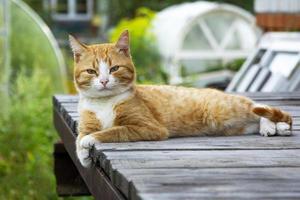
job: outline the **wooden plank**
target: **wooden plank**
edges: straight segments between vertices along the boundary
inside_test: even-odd
[[[218,191],[207,194],[204,192],[200,194],[188,193],[163,193],[161,194],[143,193],[135,199],[139,200],[143,199],[156,200],[180,200],[185,199],[192,200],[207,199],[222,200],[243,199],[254,200],[252,199],[269,200],[283,200],[281,199],[290,200],[299,200],[299,193],[296,193],[290,194],[290,192],[279,192],[275,191],[274,193],[268,192],[263,193],[251,192],[253,191],[247,192],[223,192]],[[252,188],[252,185],[247,186]]]
[[[252,92],[238,93],[234,92],[236,93],[228,92],[232,94],[237,94],[247,96],[251,98],[260,98],[281,99],[299,99],[300,97],[300,93],[299,91],[296,91],[292,92]]]
[[[147,150],[148,151],[175,150],[181,151],[188,150],[209,150],[213,149],[218,150],[231,150],[270,149],[296,149],[300,148],[300,132],[290,137],[264,137],[257,135],[249,135],[229,137],[195,137],[173,138],[163,141],[147,141],[120,143],[102,143],[95,148],[99,151],[139,151]]]
[[[199,199],[201,197],[215,199],[216,195],[222,194],[222,197],[234,198],[237,193],[240,198],[247,193],[249,195],[256,198],[269,197],[295,197],[300,195],[300,168],[219,168],[217,169],[121,169],[117,171],[118,175],[114,180],[114,184],[130,199],[137,199],[142,197],[146,199],[152,197],[160,198],[156,195],[161,194],[164,198],[169,195],[168,199],[172,197],[175,199],[178,194],[182,199],[186,199],[192,194]],[[279,189],[275,191],[274,190],[275,187]],[[270,193],[269,190],[274,192]]]
[[[103,152],[99,157],[100,165],[113,181],[115,177],[115,170],[126,169],[135,169],[158,168],[164,168],[168,169],[175,168],[225,168],[239,167],[243,168],[256,167],[300,167],[300,149],[295,149],[291,150],[221,150],[202,150],[204,151],[197,150],[175,151],[121,151]]]
[[[280,108],[283,106],[299,106],[300,104],[300,102],[298,101],[267,101],[263,100],[265,101],[254,101],[258,103],[267,105]]]
[[[79,162],[76,156],[75,152],[75,136],[69,126],[67,125],[62,117],[55,108],[53,111],[54,117],[53,115],[54,123],[55,127],[63,141],[68,152],[73,162],[84,180],[90,191],[93,196],[98,200],[104,200],[108,199],[117,200],[123,200],[124,198],[122,194],[113,186],[108,178],[105,174],[99,167],[95,166],[88,169],[83,167]]]
[[[231,164],[230,165],[238,167],[247,167],[251,166],[255,167],[266,166],[272,166],[274,162],[275,164],[281,159],[285,161],[278,164],[285,166],[291,166],[298,167],[300,164],[300,149],[285,149],[283,150],[221,150],[213,150],[207,151],[196,150],[176,151],[174,150],[168,151],[109,151],[102,153],[106,158],[102,158],[104,162],[108,161],[112,161],[118,166],[118,162],[127,161],[135,161],[139,162],[144,163],[148,161],[179,161],[178,167],[190,166],[188,162],[181,162],[183,160],[206,161],[198,166],[207,167],[217,167],[217,165],[223,166],[225,161],[229,161],[225,165]],[[211,160],[212,156],[216,159]],[[241,159],[238,161],[235,159],[237,158]],[[138,169],[141,166],[136,165]],[[123,169],[126,166],[122,166]],[[132,164],[130,167],[133,168]]]

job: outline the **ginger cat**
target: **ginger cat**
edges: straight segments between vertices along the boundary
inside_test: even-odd
[[[159,86],[150,85],[144,86],[135,84],[135,68],[130,55],[128,31],[124,31],[115,44],[100,44],[87,46],[70,36],[70,44],[74,53],[74,81],[80,97],[78,109],[80,117],[78,130],[79,134],[76,141],[78,158],[83,166],[89,167],[92,161],[89,157],[89,149],[97,143],[114,142],[129,142],[147,140],[163,140],[170,137],[193,136],[203,136],[240,135],[248,133],[259,133],[264,136],[285,135],[291,135],[291,128],[292,120],[289,114],[281,110],[264,105],[259,105],[246,97],[224,93],[213,89],[198,89],[163,85]]]

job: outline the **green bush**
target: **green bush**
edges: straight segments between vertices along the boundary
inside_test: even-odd
[[[40,70],[35,70],[31,76],[27,76],[24,72],[19,73],[16,79],[16,83],[12,86],[11,91],[12,95],[10,99],[11,103],[10,107],[8,108],[9,112],[1,116],[0,123],[0,177],[1,181],[0,194],[0,199],[55,199],[54,178],[52,172],[52,144],[57,137],[53,129],[51,118],[52,109],[51,108],[51,100],[50,95],[53,91],[53,87],[49,76]]]
[[[151,21],[155,15],[154,12],[146,8],[139,8],[136,13],[136,17],[132,19],[122,19],[116,26],[113,30],[110,35],[110,41],[115,43],[120,34],[125,30],[128,29],[130,34],[131,52],[134,62],[137,69],[137,81],[145,83],[151,82],[150,83],[154,82],[159,83],[166,82],[166,78],[165,74],[161,71],[161,59],[157,49],[154,35],[151,32],[149,28],[151,27]]]
[[[239,71],[240,67],[241,68],[245,61],[245,59],[237,59],[235,60],[234,60],[230,62],[225,64],[224,68],[227,69],[231,70],[232,71]]]
[[[54,142],[58,140],[58,136],[53,127],[52,118],[52,103],[51,96],[54,92],[54,88],[52,84],[51,77],[43,70],[35,69],[30,76],[22,70],[17,75],[16,82],[12,85],[11,90],[10,105],[7,113],[0,115],[0,142],[1,146],[0,151],[0,199],[11,200],[30,200],[35,199],[39,200],[48,199],[58,199],[55,188],[55,180],[53,170],[53,159],[52,155]],[[90,199],[88,198],[75,198],[78,199]]]

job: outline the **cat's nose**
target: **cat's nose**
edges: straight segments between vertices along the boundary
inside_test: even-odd
[[[104,80],[100,80],[101,84],[105,87],[109,81],[108,79],[102,79]]]

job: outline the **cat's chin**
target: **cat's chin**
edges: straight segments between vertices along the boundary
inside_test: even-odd
[[[79,90],[79,94],[84,97],[89,98],[100,98],[114,96],[122,93],[132,88],[132,86],[125,86],[127,87],[110,88],[102,88],[92,89],[83,90]]]

